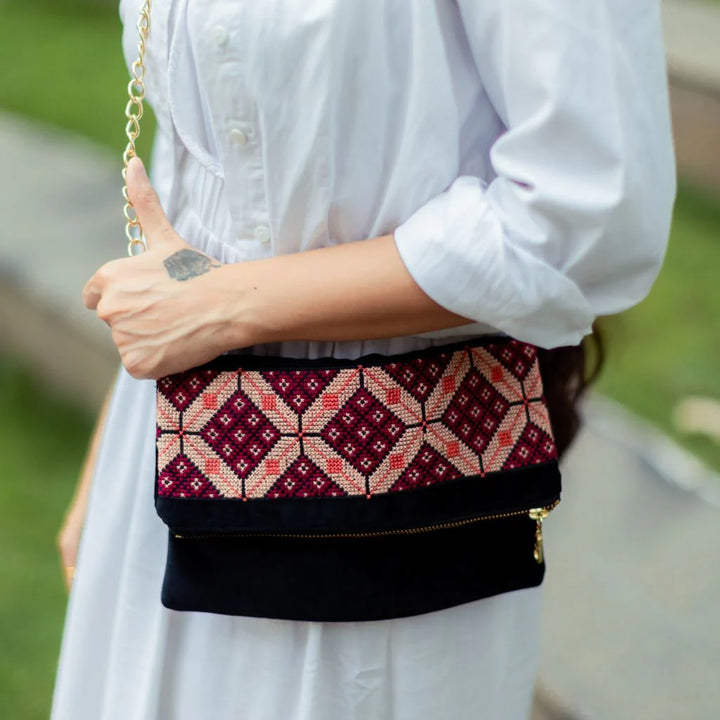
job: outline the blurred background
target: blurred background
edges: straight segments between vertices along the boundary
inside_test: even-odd
[[[670,246],[663,272],[648,299],[628,313],[603,320],[609,355],[601,378],[585,405],[586,426],[564,464],[564,502],[546,523],[549,557],[536,718],[720,718],[720,277],[720,0],[663,0],[663,10],[680,185]],[[81,307],[80,290],[99,264],[124,253],[119,173],[127,74],[121,52],[117,0],[0,0],[0,211],[0,489],[0,719],[35,720],[48,716],[66,602],[55,539],[74,488],[94,417],[118,366],[106,327]],[[153,122],[145,115],[139,154],[149,155]]]

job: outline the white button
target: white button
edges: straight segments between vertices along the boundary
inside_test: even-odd
[[[238,145],[243,146],[247,143],[248,139],[246,134],[242,130],[238,128],[234,128],[229,131],[229,136],[232,142]]]
[[[264,243],[268,242],[270,239],[270,232],[268,227],[264,225],[260,225],[255,228],[254,234],[256,239]]]
[[[221,25],[217,25],[212,28],[210,32],[213,42],[218,46],[224,46],[227,42],[229,38],[229,34],[226,28]]]

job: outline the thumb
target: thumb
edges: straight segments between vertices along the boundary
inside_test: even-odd
[[[176,238],[176,234],[163,209],[159,199],[148,177],[143,162],[136,156],[128,161],[127,174],[127,182],[128,194],[135,209],[136,215],[141,226],[149,248],[159,244],[169,242]]]

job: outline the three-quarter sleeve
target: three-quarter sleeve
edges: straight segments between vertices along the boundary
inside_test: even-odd
[[[596,316],[620,312],[645,298],[660,269],[666,247],[676,189],[675,166],[659,5],[655,0],[457,0],[462,22],[482,85],[506,129],[491,146],[490,159],[494,173],[489,183],[473,175],[459,175],[443,192],[424,203],[394,230],[395,242],[403,262],[418,285],[439,304],[456,313],[542,347],[576,344],[589,332]]]

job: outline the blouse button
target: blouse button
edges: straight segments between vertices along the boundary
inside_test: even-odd
[[[211,29],[211,37],[213,41],[217,46],[222,47],[228,42],[229,38],[229,34],[226,28],[221,25],[217,25]]]
[[[268,227],[264,225],[259,225],[254,229],[254,234],[256,239],[261,242],[266,243],[270,240],[270,232]]]
[[[247,143],[247,136],[240,128],[234,128],[229,131],[229,136],[232,142],[238,145],[242,146]]]

